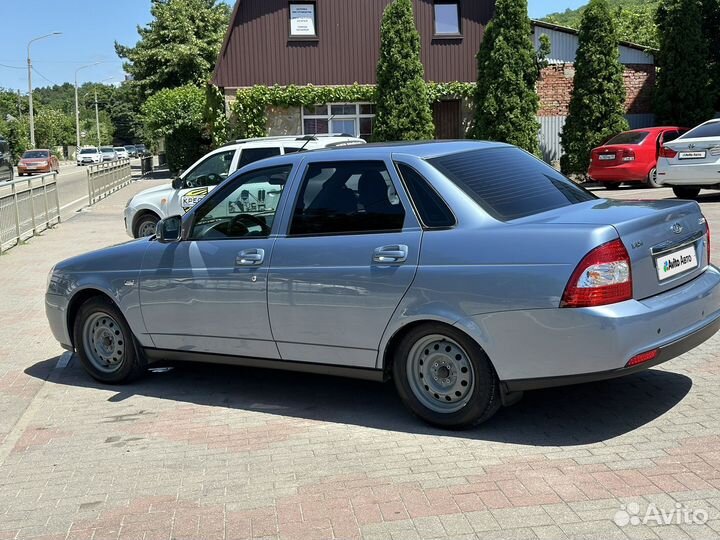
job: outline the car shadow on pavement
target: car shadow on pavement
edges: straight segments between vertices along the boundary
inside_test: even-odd
[[[365,381],[263,369],[192,363],[175,364],[174,368],[154,370],[137,382],[120,386],[107,386],[90,379],[75,356],[69,366],[53,374],[58,358],[45,360],[25,369],[28,375],[42,379],[52,376],[53,384],[117,391],[108,402],[122,402],[135,396],[146,396],[185,403],[266,413],[325,422],[339,423],[400,432],[539,446],[570,446],[594,443],[623,435],[660,417],[680,402],[692,388],[692,380],[685,375],[661,370],[651,370],[608,381],[528,392],[520,402],[502,410],[488,422],[472,429],[461,431],[447,431],[428,426],[405,409],[396,394],[392,382],[384,384]]]

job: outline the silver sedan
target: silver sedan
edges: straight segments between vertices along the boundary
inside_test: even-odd
[[[712,336],[720,326],[720,271],[710,264],[708,227],[697,203],[689,201],[613,201],[597,198],[529,154],[508,145],[467,141],[363,146],[294,154],[258,162],[239,170],[184,216],[167,217],[158,224],[156,235],[57,263],[50,276],[45,305],[52,332],[63,346],[76,352],[90,376],[106,383],[124,383],[141,375],[148,365],[158,362],[196,360],[394,381],[401,398],[414,413],[437,426],[462,427],[480,423],[527,390],[616,377],[647,368],[682,354]]]

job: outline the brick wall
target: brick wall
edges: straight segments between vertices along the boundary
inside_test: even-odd
[[[542,71],[541,78],[538,84],[538,91],[541,103],[539,116],[564,116],[568,114],[568,109],[573,86],[575,71],[573,64],[556,64],[547,67]],[[626,113],[631,114],[652,113],[652,98],[655,81],[655,66],[644,64],[629,64],[625,66],[624,79],[627,93],[626,104]]]

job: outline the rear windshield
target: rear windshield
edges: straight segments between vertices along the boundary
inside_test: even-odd
[[[526,152],[514,147],[503,147],[468,151],[431,159],[427,161],[461,188],[486,211],[495,218],[504,221],[512,220],[587,201],[597,199],[594,195],[578,186],[551,167]]]
[[[645,140],[650,133],[646,131],[633,131],[631,132],[625,132],[618,135],[612,138],[605,144],[608,145],[636,144],[641,144]]]
[[[45,158],[49,157],[49,151],[31,150],[31,151],[27,151],[23,153],[22,158],[28,159],[41,158]]]
[[[717,122],[712,122],[701,125],[689,131],[680,137],[682,139],[698,138],[713,137],[720,137],[720,121],[715,121]]]

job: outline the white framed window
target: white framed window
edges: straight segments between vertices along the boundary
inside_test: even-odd
[[[375,111],[375,105],[370,103],[332,103],[323,105],[307,106],[302,108],[303,135],[326,134],[346,134],[370,140],[374,131]]]
[[[289,34],[290,38],[304,39],[313,38],[317,38],[317,24],[316,3],[313,1],[306,1],[292,2],[289,3]]]

